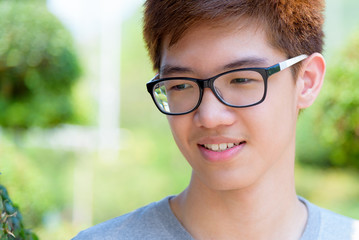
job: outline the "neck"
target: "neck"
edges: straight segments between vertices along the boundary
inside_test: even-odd
[[[193,172],[191,182],[187,189],[171,201],[171,206],[176,216],[183,225],[195,239],[247,239],[258,240],[267,239],[286,240],[290,239],[296,240],[300,238],[306,222],[307,216],[306,208],[297,198],[294,183],[294,171],[287,171],[295,168],[288,166],[269,171],[259,180],[251,185],[241,189],[226,191],[213,190],[201,182]],[[294,160],[290,164],[294,164]]]

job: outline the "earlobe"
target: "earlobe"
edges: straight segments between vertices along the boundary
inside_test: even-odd
[[[315,53],[310,56],[304,61],[297,80],[298,94],[298,109],[303,109],[311,106],[317,97],[321,89],[324,79],[325,72],[326,66],[325,61],[322,55],[318,53]]]

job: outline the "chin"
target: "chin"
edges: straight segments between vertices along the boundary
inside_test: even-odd
[[[249,188],[249,187],[254,185],[257,180],[259,180],[254,177],[254,174],[237,174],[239,173],[233,175],[229,173],[219,176],[214,176],[202,178],[200,180],[202,184],[203,184],[209,189],[213,191],[231,191],[244,190]]]

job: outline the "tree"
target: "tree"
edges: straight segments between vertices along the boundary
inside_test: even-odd
[[[18,207],[14,205],[10,198],[6,189],[4,186],[0,185],[0,239],[17,240],[36,240],[39,238],[29,230],[24,228],[24,224],[23,223],[21,214],[19,211]]]
[[[328,161],[330,166],[339,167],[347,167],[359,170],[359,79],[359,34],[357,34],[341,53],[329,66],[325,84],[318,106],[314,114],[317,123],[321,123],[320,131],[314,131],[319,138],[322,145],[326,147],[328,154]]]
[[[44,3],[37,1],[0,1],[0,117],[0,125],[12,129],[24,129],[35,126],[44,127],[50,127],[69,120],[73,114],[73,110],[71,102],[71,88],[80,74],[79,63],[74,50],[70,34],[62,25],[46,8]]]

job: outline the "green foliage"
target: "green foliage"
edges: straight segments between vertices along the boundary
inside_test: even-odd
[[[46,8],[45,4],[25,1],[0,1],[0,109],[0,125],[10,128],[18,128],[22,129],[34,126],[49,127],[70,119],[73,113],[70,97],[71,93],[71,88],[80,73],[78,60],[72,47],[71,37],[68,32],[56,18]]]
[[[329,65],[326,80],[318,106],[314,113],[314,122],[320,123],[320,128],[315,128],[315,133],[319,140],[319,144],[323,145],[328,152],[327,165],[338,167],[347,167],[359,170],[359,79],[359,34],[357,34],[343,52]]]
[[[44,220],[49,213],[57,214],[67,208],[67,202],[71,202],[72,172],[75,155],[68,152],[37,148],[24,148],[20,149],[11,141],[3,135],[0,139],[1,144],[0,149],[1,162],[0,167],[0,183],[6,186],[11,193],[12,198],[16,199],[16,203],[20,205],[24,218],[25,224],[31,228],[36,228],[45,223]],[[30,142],[25,142],[24,146],[31,144]]]
[[[0,240],[36,240],[39,238],[29,230],[25,229],[24,226],[21,213],[19,211],[18,206],[14,205],[10,198],[6,189],[4,186],[0,185],[0,213],[1,211],[0,220]]]
[[[332,169],[314,168],[307,165],[297,164],[295,170],[296,186],[297,194],[304,197],[314,203],[322,207],[353,218],[358,219],[359,215],[359,190],[357,186],[359,178],[357,172],[347,169],[338,169],[330,168]]]

